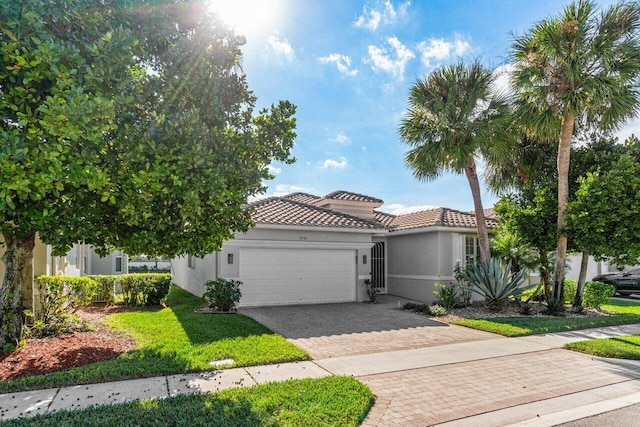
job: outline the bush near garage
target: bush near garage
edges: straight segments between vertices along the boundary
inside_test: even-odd
[[[240,301],[242,294],[239,286],[243,284],[240,281],[218,278],[219,279],[207,281],[205,284],[206,290],[203,296],[209,307],[210,308],[215,308],[223,312],[229,312],[233,310],[236,304]]]
[[[616,290],[613,285],[595,281],[590,281],[585,283],[583,302],[583,307],[588,308],[599,309],[602,305],[607,303],[611,297],[615,294]]]

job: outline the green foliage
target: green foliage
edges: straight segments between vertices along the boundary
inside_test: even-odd
[[[135,340],[135,348],[115,359],[96,363],[49,374],[22,378],[10,381],[0,381],[0,392],[122,380],[212,370],[211,360],[234,359],[234,364],[228,367],[253,366],[310,359],[307,353],[252,319],[243,315],[224,316],[195,313],[195,309],[202,307],[203,300],[179,288],[172,286],[164,307],[140,308],[108,315],[103,322],[111,329]]]
[[[467,306],[470,302],[470,290],[468,290],[466,286],[453,283],[445,284],[438,282],[434,283],[435,289],[434,294],[438,299],[438,304],[443,307],[448,311],[454,308]]]
[[[577,281],[575,280],[565,278],[564,281],[563,299],[565,304],[570,304],[574,301],[577,290]]]
[[[206,290],[203,296],[205,300],[210,308],[216,308],[221,311],[225,312],[229,312],[234,309],[236,304],[240,301],[242,294],[240,290],[242,283],[240,281],[218,278],[219,279],[207,281],[205,285]]]
[[[36,312],[39,314],[35,321],[42,321],[45,325],[53,322],[58,324],[63,318],[65,313],[70,310],[74,311],[81,306],[92,304],[91,303],[98,285],[96,281],[87,277],[59,276],[49,276],[44,275],[36,277],[34,283],[37,294],[38,304],[41,308]]]
[[[429,307],[425,304],[420,304],[409,302],[408,302],[403,305],[403,309],[413,311],[419,313],[428,313],[429,311]]]
[[[546,307],[542,314],[554,316],[563,316],[565,311],[564,301],[560,299],[556,299],[554,296],[549,296],[545,302]]]
[[[294,162],[290,154],[295,137],[295,105],[283,100],[256,112],[256,99],[243,72],[241,47],[246,40],[225,26],[205,2],[165,2],[158,8],[146,1],[56,0],[0,1],[0,233],[11,237],[38,236],[44,243],[53,245],[54,255],[65,254],[73,243],[82,241],[95,247],[101,255],[118,248],[128,253],[171,257],[188,253],[201,256],[219,249],[224,241],[252,227],[251,211],[246,208],[247,197],[265,191],[265,181],[272,178],[267,168],[272,161]],[[16,307],[0,325],[0,343],[16,341],[15,331],[22,329],[6,319],[22,319]],[[12,283],[2,283],[4,290],[16,288]],[[24,277],[23,271],[10,277]]]
[[[600,357],[636,360],[640,360],[640,335],[631,335],[629,336],[621,336],[613,338],[603,339],[595,339],[565,344],[564,348]]]
[[[636,264],[640,256],[640,243],[636,237],[640,232],[640,164],[637,151],[640,144],[636,139],[630,142],[629,152],[622,155],[610,168],[587,174],[580,178],[575,200],[570,202],[567,209],[568,225],[582,249],[599,259],[606,257],[619,264]]]
[[[150,273],[146,274],[125,274],[116,276],[122,290],[125,305],[134,306],[155,306],[160,305],[169,292],[171,284],[171,274],[165,273]]]
[[[110,425],[173,425],[177,426],[190,425],[222,427],[233,426],[255,427],[262,426],[303,426],[307,425],[338,426],[357,426],[363,421],[374,402],[374,397],[368,387],[352,377],[340,376],[331,376],[327,378],[292,380],[249,387],[231,389],[209,394],[183,395],[164,399],[137,401],[122,404],[102,406],[74,411],[60,411],[52,414],[4,421],[6,426],[56,425],[74,425],[88,427]]]
[[[441,305],[436,304],[429,306],[429,308],[428,313],[433,316],[438,317],[446,315],[448,311],[448,309]]]
[[[609,301],[609,298],[615,294],[615,287],[609,284],[593,281],[589,281],[585,283],[583,302],[583,306],[586,308],[600,309],[601,306]]]
[[[94,302],[103,302],[107,305],[112,305],[115,301],[115,295],[117,287],[120,286],[121,275],[93,275],[91,276],[86,276],[91,278],[97,282],[98,286],[97,285],[96,295],[94,298]]]
[[[488,262],[482,262],[463,271],[460,274],[463,280],[468,283],[471,291],[483,296],[488,307],[492,310],[501,310],[506,302],[513,297],[519,298],[524,290],[531,288],[536,285],[523,285],[525,276],[525,272],[521,271],[515,274],[510,273],[510,265],[504,267],[500,258],[493,258]]]
[[[42,320],[35,320],[33,324],[25,327],[23,332],[25,338],[42,338],[52,336],[56,336],[69,333],[93,330],[87,321],[74,314],[66,312],[60,312],[62,313],[51,315],[47,318],[46,322]]]
[[[375,281],[371,279],[365,279],[366,288],[367,294],[371,303],[376,303],[377,297],[378,293],[379,295],[379,290],[376,285],[377,285]]]

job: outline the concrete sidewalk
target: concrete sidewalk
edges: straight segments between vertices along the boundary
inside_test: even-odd
[[[332,375],[352,375],[369,385],[378,398],[363,426],[405,425],[488,426],[515,425],[549,426],[640,402],[640,362],[602,359],[560,349],[564,344],[588,339],[640,334],[640,324],[516,338],[499,338],[404,350],[330,358],[304,362],[230,369],[208,372],[40,390],[0,395],[0,420],[67,409],[74,410],[93,405],[121,403],[137,399],[159,398],[199,392],[213,392],[228,388],[248,386],[274,381]],[[558,372],[565,372],[566,378],[558,378]]]

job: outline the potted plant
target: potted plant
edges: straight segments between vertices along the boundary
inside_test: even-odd
[[[376,287],[376,283],[373,279],[369,278],[370,279],[365,279],[365,283],[367,286],[367,294],[369,298],[369,302],[375,304],[377,299],[377,294],[379,293],[379,289]]]

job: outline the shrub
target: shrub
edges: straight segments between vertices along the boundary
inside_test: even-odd
[[[564,301],[559,299],[555,299],[554,297],[550,296],[546,301],[546,308],[543,312],[543,314],[555,316],[564,316]]]
[[[564,279],[563,286],[563,298],[565,304],[569,304],[574,301],[577,290],[577,281],[570,279]]]
[[[221,311],[227,312],[231,311],[240,300],[242,295],[239,288],[242,283],[235,280],[230,280],[222,278],[217,278],[219,279],[207,281],[205,284],[206,290],[204,294],[204,298],[210,308],[216,308]]]
[[[92,329],[88,322],[77,315],[67,312],[63,312],[59,314],[49,316],[46,322],[42,320],[36,320],[33,325],[24,327],[24,337],[29,338],[41,338],[79,331],[87,331]],[[34,313],[28,312],[24,312],[30,316]]]
[[[63,276],[47,276],[43,275],[35,278],[35,284],[37,292],[37,301],[39,308],[36,313],[35,322],[40,321],[46,324],[53,322],[69,310],[77,310],[80,306],[89,305],[94,297],[98,285],[96,281],[87,277]]]
[[[418,304],[410,302],[406,302],[402,307],[403,309],[408,310],[415,310],[418,305]]]
[[[374,303],[376,303],[377,299],[377,295],[379,292],[379,290],[376,283],[373,279],[366,279],[365,282],[366,286],[367,294],[369,298],[369,302]]]
[[[445,284],[436,281],[433,286],[437,288],[434,294],[438,299],[439,305],[443,306],[447,311],[459,307],[464,307],[470,304],[470,291],[466,289],[468,287],[453,283]]]
[[[440,305],[436,304],[429,307],[429,314],[436,317],[443,316],[447,314],[447,309]]]
[[[600,282],[592,281],[585,283],[583,302],[583,307],[588,308],[599,309],[601,305],[607,303],[610,297],[614,295],[616,291],[614,286]]]
[[[97,282],[97,289],[96,294],[93,299],[93,303],[104,303],[108,305],[114,304],[115,300],[116,287],[120,284],[121,275],[96,275],[94,276],[87,276],[93,279]]]
[[[511,274],[511,262],[504,268],[502,262],[499,258],[491,258],[490,261],[471,266],[464,270],[460,271],[459,275],[469,286],[471,291],[483,296],[489,309],[497,311],[502,309],[505,303],[512,297],[519,298],[524,290],[532,288],[537,285],[523,285],[526,272],[522,271],[515,274]]]
[[[171,275],[166,273],[150,273],[146,274],[125,274],[116,276],[122,286],[123,297],[125,305],[136,306],[142,305],[149,306],[160,305],[169,292],[171,281]]]

